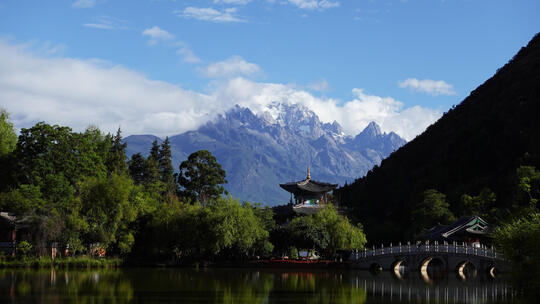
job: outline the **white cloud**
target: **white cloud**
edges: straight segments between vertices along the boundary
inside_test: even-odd
[[[261,73],[262,71],[258,65],[245,61],[242,57],[238,56],[233,56],[223,61],[215,62],[210,64],[203,68],[199,68],[199,72],[205,76],[209,78],[229,78],[237,76],[251,76],[256,75]]]
[[[202,62],[189,47],[185,42],[179,41],[175,39],[174,35],[163,29],[157,26],[153,26],[153,27],[143,30],[142,35],[150,37],[150,39],[148,42],[149,45],[156,45],[160,41],[165,41],[169,42],[166,46],[176,48],[176,53],[181,56],[184,62],[191,63],[200,63]]]
[[[223,10],[219,10],[212,8],[187,7],[183,10],[178,10],[174,12],[184,18],[190,19],[194,19],[219,23],[238,22],[244,22],[246,21],[236,16],[237,8],[227,8]]]
[[[442,113],[437,110],[416,106],[408,108],[403,108],[403,104],[390,97],[381,97],[364,93],[362,89],[353,89],[354,99],[341,103],[334,99],[318,98],[307,92],[287,85],[279,84],[254,82],[243,78],[233,78],[212,94],[224,104],[238,104],[251,109],[257,113],[263,113],[269,105],[274,102],[297,103],[305,105],[311,109],[325,122],[339,121],[347,134],[355,135],[362,131],[371,121],[376,121],[384,132],[393,131],[408,140],[412,139],[440,117]]]
[[[79,8],[88,8],[93,7],[96,3],[96,1],[94,0],[76,0],[72,5],[72,7]]]
[[[152,27],[144,30],[142,33],[143,36],[148,36],[152,39],[149,40],[149,44],[153,45],[157,43],[160,40],[170,40],[174,39],[174,36],[168,32],[162,29],[157,26]]]
[[[214,0],[214,3],[219,4],[224,4],[241,5],[245,5],[252,1],[250,0]]]
[[[12,46],[0,41],[0,105],[8,109],[17,127],[29,127],[39,121],[69,126],[78,131],[82,131],[90,124],[98,125],[102,130],[110,132],[121,126],[125,135],[134,134],[153,133],[160,136],[175,134],[195,128],[209,119],[221,108],[219,103],[211,96],[184,89],[170,83],[148,79],[144,75],[128,69],[97,60],[84,60],[68,58],[50,58],[36,56],[20,46]]]
[[[178,53],[181,57],[182,56],[184,62],[191,63],[201,63],[204,61],[203,60],[196,56],[192,50],[189,47],[185,46],[181,46],[177,51],[177,55]]]
[[[312,90],[315,91],[322,92],[329,91],[331,87],[326,79],[323,78],[309,84],[308,83],[307,88]]]
[[[457,95],[452,85],[445,82],[441,80],[437,81],[429,79],[420,80],[416,78],[409,78],[398,83],[400,88],[409,88],[414,91],[426,93],[436,96],[437,95]]]
[[[288,0],[288,2],[296,6],[301,9],[314,10],[323,10],[331,8],[339,7],[340,3],[338,1],[318,0]]]
[[[194,129],[236,104],[247,107],[260,114],[273,102],[299,103],[308,106],[326,122],[338,121],[349,135],[357,134],[371,121],[376,121],[386,133],[392,130],[409,140],[421,132],[442,115],[439,111],[417,106],[404,109],[402,103],[390,97],[382,97],[366,94],[362,89],[353,89],[354,98],[342,103],[334,99],[317,97],[304,90],[289,85],[257,82],[240,77],[222,80],[208,93],[199,93],[162,81],[152,80],[139,73],[129,69],[98,60],[85,60],[61,57],[52,58],[35,54],[20,46],[14,46],[0,41],[0,106],[7,108],[17,128],[29,127],[39,121],[69,126],[78,131],[83,131],[90,123],[107,132],[114,132],[120,125],[125,135],[134,134],[154,134],[159,136],[172,135]]]
[[[83,24],[84,26],[92,28],[108,30],[114,30],[127,29],[127,21],[105,15],[96,18],[95,17],[93,22]]]

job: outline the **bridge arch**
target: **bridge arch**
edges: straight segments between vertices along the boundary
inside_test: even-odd
[[[429,256],[424,259],[420,262],[420,266],[419,268],[421,277],[425,282],[430,284],[433,282],[433,278],[439,278],[444,272],[447,269],[446,264],[444,259],[438,256]]]
[[[477,276],[478,270],[477,264],[476,266],[475,263],[470,260],[465,260],[463,261],[462,261],[457,264],[456,271],[457,275],[460,279],[465,280],[471,279]]]
[[[491,278],[495,279],[498,273],[498,270],[494,265],[490,265],[488,268],[488,274]]]
[[[397,279],[402,280],[404,277],[408,267],[409,267],[408,262],[406,259],[402,258],[397,258],[392,264],[391,269],[393,274]]]

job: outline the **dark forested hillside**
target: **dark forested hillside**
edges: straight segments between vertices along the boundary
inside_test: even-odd
[[[444,194],[454,215],[459,216],[467,212],[463,205],[462,194],[478,195],[482,189],[489,188],[497,195],[492,207],[501,217],[511,208],[516,186],[516,170],[520,165],[540,166],[540,34],[538,34],[490,79],[473,91],[461,104],[450,110],[438,121],[416,138],[395,152],[361,179],[336,191],[343,205],[350,207],[355,218],[362,222],[371,241],[407,239],[419,231],[414,231],[414,209],[427,189],[435,189]]]

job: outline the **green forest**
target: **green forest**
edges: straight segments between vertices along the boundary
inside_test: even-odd
[[[226,182],[226,173],[210,152],[203,150],[193,153],[181,164],[176,173],[171,163],[171,154],[168,138],[160,145],[155,141],[147,157],[136,153],[128,161],[120,130],[115,134],[104,134],[96,127],[89,127],[82,133],[72,131],[69,127],[52,125],[41,122],[28,129],[23,128],[17,137],[7,111],[3,109],[0,124],[0,159],[2,171],[0,186],[0,210],[15,216],[17,225],[18,256],[45,256],[53,244],[64,253],[67,248],[70,256],[91,255],[117,256],[139,264],[163,263],[182,264],[204,261],[241,261],[287,255],[296,256],[299,249],[311,250],[328,259],[336,258],[339,251],[363,248],[366,238],[360,226],[352,224],[331,205],[316,215],[294,217],[285,223],[276,223],[273,210],[255,203],[241,202],[226,193],[223,186]]]
[[[413,239],[424,229],[439,224],[447,224],[463,215],[479,215],[496,228],[492,235],[494,244],[513,264],[513,268],[530,291],[540,291],[540,250],[534,241],[540,239],[540,139],[540,34],[538,34],[491,78],[470,93],[467,98],[447,112],[424,132],[385,159],[365,176],[334,191],[342,204],[349,208],[351,219],[362,222],[369,239],[387,242],[399,240],[405,241]]]
[[[540,86],[540,34],[537,35],[491,78],[477,88],[462,102],[448,111],[424,132],[386,158],[363,177],[348,185],[343,186],[335,192],[341,203],[351,209],[351,216],[364,224],[364,228],[373,241],[411,240],[423,230],[439,223],[446,224],[463,215],[479,215],[495,226],[539,212],[537,203],[540,196],[540,142],[537,137],[540,130]]]

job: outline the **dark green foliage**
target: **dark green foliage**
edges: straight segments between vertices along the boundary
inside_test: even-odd
[[[145,158],[143,157],[141,153],[137,153],[132,155],[130,160],[128,163],[128,167],[129,173],[133,180],[135,184],[139,185],[145,183],[147,179],[147,162]]]
[[[159,160],[159,153],[160,147],[157,140],[154,140],[152,144],[152,146],[148,158],[151,159],[155,160],[157,163]]]
[[[380,167],[375,167],[364,177],[336,191],[340,203],[351,208],[356,220],[362,222],[370,238],[382,241],[408,240],[413,236],[407,233],[416,198],[427,189],[436,189],[445,194],[451,210],[457,217],[476,208],[470,205],[468,211],[462,208],[461,195],[466,194],[477,195],[485,188],[493,189],[496,198],[496,202],[489,202],[483,213],[495,208],[507,216],[512,209],[516,198],[515,171],[521,164],[540,168],[540,143],[538,136],[540,129],[540,101],[540,35],[538,35],[507,64],[490,79],[476,89],[460,104],[446,113],[439,121],[429,127],[426,131],[382,161]]]
[[[212,154],[204,150],[193,153],[180,167],[181,174],[177,178],[185,195],[179,198],[171,164],[170,146],[167,138],[160,147],[155,141],[147,158],[135,153],[127,165],[125,156],[126,144],[122,142],[120,129],[115,136],[103,135],[99,129],[90,127],[82,133],[73,132],[70,128],[52,125],[41,122],[28,129],[23,129],[14,150],[6,156],[14,163],[4,173],[9,177],[0,186],[0,209],[16,216],[20,249],[26,255],[45,256],[53,243],[62,251],[68,247],[71,255],[92,255],[99,251],[111,256],[117,255],[162,262],[183,263],[202,261],[245,260],[272,256],[275,246],[270,240],[270,231],[275,235],[285,231],[285,237],[275,241],[282,248],[287,248],[296,243],[305,248],[316,249],[325,256],[334,257],[337,250],[361,248],[365,242],[365,237],[360,227],[353,226],[330,205],[316,215],[296,218],[289,225],[276,226],[273,209],[224,197],[225,172]],[[39,259],[31,263],[42,265],[58,265]]]
[[[102,179],[90,178],[80,185],[80,196],[82,203],[81,213],[85,215],[86,222],[89,227],[84,231],[83,238],[85,243],[90,244],[99,243],[103,248],[108,249],[113,243],[121,253],[125,253],[129,252],[134,242],[133,230],[132,232],[128,224],[134,222],[139,213],[142,206],[138,205],[142,203],[138,198],[132,180],[125,175],[119,175],[113,174],[106,179]]]
[[[46,268],[77,269],[83,268],[87,269],[94,268],[116,268],[123,265],[123,261],[119,258],[103,258],[81,257],[71,257],[51,259],[50,257],[44,256],[40,257],[30,257],[22,259],[4,259],[0,260],[0,267],[4,268],[23,267]]]
[[[272,241],[276,244],[277,251],[287,254],[291,247],[316,250],[319,254],[326,258],[334,258],[338,250],[347,250],[362,249],[366,242],[366,237],[361,226],[355,226],[351,224],[347,218],[339,214],[333,205],[326,205],[321,211],[313,215],[298,216],[292,219],[289,223],[277,228],[273,233]]]
[[[17,244],[17,253],[22,256],[27,257],[30,252],[31,251],[33,246],[28,242],[26,241],[22,241]]]
[[[135,183],[136,184],[144,186],[147,192],[157,195],[158,194],[164,197],[176,195],[178,188],[172,167],[170,149],[167,138],[160,147],[157,143],[157,141],[154,141],[148,158],[144,158],[140,153],[133,154],[130,161],[128,163],[128,168],[131,176]]]
[[[446,201],[446,196],[434,189],[430,189],[423,192],[421,201],[418,202],[411,213],[412,217],[411,221],[413,230],[412,234],[419,234],[423,229],[430,228],[439,224],[449,224],[455,221],[455,217],[449,209],[449,205]]]
[[[255,214],[260,213],[249,204],[241,205],[238,201],[231,198],[220,198],[206,202],[208,206],[178,202],[168,203],[157,211],[147,229],[143,230],[141,238],[148,241],[143,248],[138,248],[140,255],[155,259],[168,260],[184,263],[200,260],[241,260],[266,254],[273,249],[268,240],[268,233],[263,222]]]
[[[185,195],[194,201],[198,201],[205,203],[210,200],[215,199],[226,192],[223,186],[220,185],[227,183],[225,178],[226,174],[214,156],[208,150],[201,150],[191,154],[186,161],[182,162],[180,166],[180,172],[178,176],[178,181]]]
[[[122,142],[121,130],[119,128],[116,135],[111,138],[111,143],[110,152],[106,161],[107,167],[109,173],[119,174],[123,174],[127,172],[127,160],[126,153],[127,144]]]
[[[540,171],[532,166],[521,166],[516,170],[517,182],[517,187],[516,196],[514,202],[513,208],[518,210],[520,214],[529,214],[533,210],[537,210],[538,206],[538,202],[540,199]]]
[[[536,212],[522,218],[514,220],[497,228],[493,234],[495,244],[498,250],[502,251],[503,255],[511,264],[513,277],[518,287],[524,294],[531,303],[535,303],[540,295],[540,259],[540,246],[537,244],[540,239],[540,214],[537,209]]]
[[[13,155],[14,163],[11,171],[13,184],[2,185],[3,190],[0,194],[0,206],[2,211],[10,212],[17,216],[19,229],[18,236],[32,243],[34,247],[34,253],[43,255],[52,243],[58,243],[61,249],[68,244],[72,253],[87,251],[90,244],[99,243],[102,248],[121,253],[128,253],[134,241],[131,225],[139,214],[144,213],[152,202],[147,196],[143,195],[126,174],[125,145],[121,141],[120,130],[116,136],[102,135],[98,128],[90,127],[83,133],[72,132],[70,128],[39,123],[31,128],[22,130]]]
[[[81,134],[77,133],[72,133],[71,129],[67,127],[53,126],[43,123],[39,123],[29,129],[22,129],[15,153],[18,164],[15,174],[19,183],[38,184],[49,183],[52,181],[47,181],[51,175],[62,175],[70,184],[74,184],[83,177],[90,176],[103,177],[107,171],[102,159],[104,155],[99,155],[98,147],[99,143],[93,141],[94,134],[85,133]]]
[[[92,127],[81,133],[72,132],[70,128],[38,123],[34,127],[22,130],[15,150],[11,153],[16,161],[9,173],[13,174],[13,185],[3,184],[0,194],[0,206],[2,211],[7,211],[17,216],[18,238],[29,244],[26,254],[45,255],[50,244],[57,243],[60,251],[68,245],[71,254],[92,254],[95,248],[104,249],[108,255],[127,255],[135,247],[134,256],[144,256],[156,261],[171,260],[181,262],[209,259],[230,259],[241,260],[258,256],[270,256],[274,246],[268,241],[269,231],[275,226],[272,210],[220,197],[224,192],[222,185],[225,181],[225,173],[212,155],[206,151],[194,153],[186,170],[186,193],[191,194],[180,203],[175,195],[177,187],[171,164],[170,146],[167,138],[160,147],[155,141],[148,159],[139,154],[133,155],[127,168],[125,156],[126,145],[122,141],[120,129],[115,136],[101,134],[99,129]],[[204,203],[204,207],[195,200],[200,198]]]
[[[289,258],[294,259],[298,259],[299,257],[298,249],[295,247],[291,246],[289,249],[288,254]]]
[[[263,225],[264,229],[268,231],[275,229],[276,225],[276,223],[274,219],[274,214],[271,207],[264,207],[260,205],[257,204],[253,206],[253,211],[255,215],[260,220]]]
[[[166,192],[171,193],[176,193],[178,189],[175,176],[174,177],[174,172],[171,159],[171,147],[167,136],[164,142],[162,143],[158,153],[158,165],[160,178],[161,182],[165,185]]]
[[[462,211],[464,215],[477,215],[481,217],[489,222],[498,222],[500,213],[499,210],[495,208],[496,202],[496,194],[492,192],[489,188],[483,188],[477,196],[472,196],[465,194],[461,196]]]

